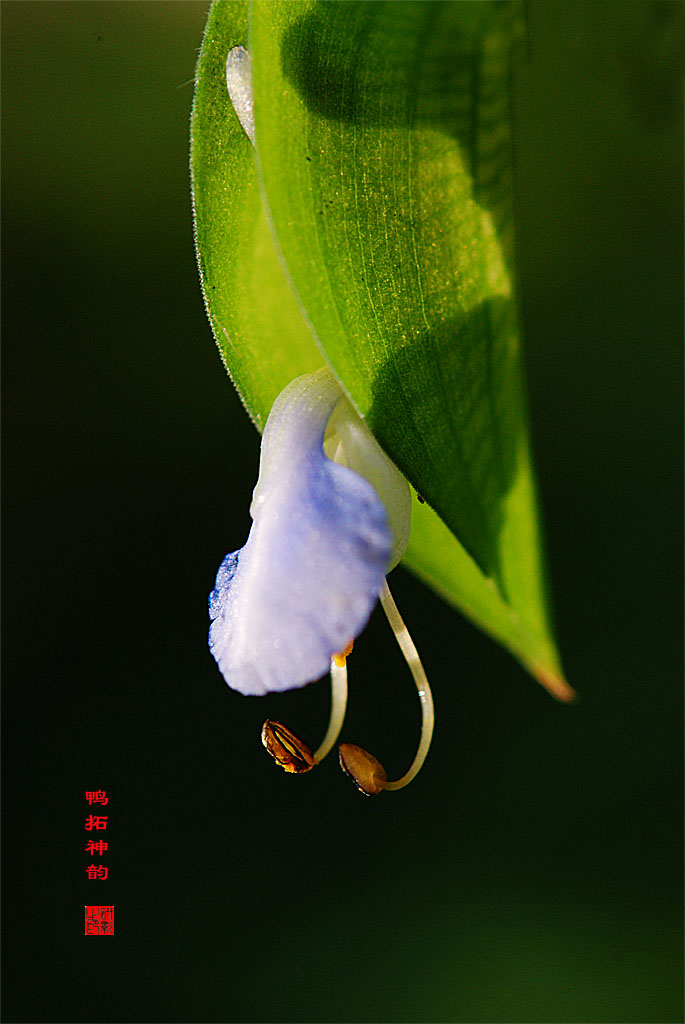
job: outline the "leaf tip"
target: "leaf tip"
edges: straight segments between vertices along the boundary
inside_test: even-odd
[[[568,684],[563,676],[560,672],[556,672],[539,666],[534,666],[533,673],[537,681],[557,700],[563,703],[569,704],[576,701],[578,696],[575,690]]]

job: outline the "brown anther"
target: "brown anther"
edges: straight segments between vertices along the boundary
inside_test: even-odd
[[[385,788],[383,784],[387,779],[385,770],[380,762],[364,749],[357,745],[348,743],[344,743],[339,746],[339,757],[340,765],[344,772],[351,777],[360,791],[368,796],[377,795]]]
[[[315,762],[313,753],[310,747],[281,723],[268,720],[263,723],[261,738],[263,745],[276,762],[288,773],[304,773],[314,767]]]
[[[346,664],[346,659],[353,650],[354,642],[353,638],[344,649],[340,653],[333,654],[332,659],[338,668],[344,668]]]

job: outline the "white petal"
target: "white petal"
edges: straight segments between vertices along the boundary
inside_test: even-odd
[[[328,459],[322,450],[326,425],[342,393],[329,371],[325,370],[294,380],[275,402],[264,432],[259,478],[250,510],[254,521],[245,548],[223,560],[210,601],[210,647],[228,684],[244,694],[259,694],[303,685],[328,673],[331,655],[343,649],[364,628],[381,589],[394,545],[385,508],[372,485],[357,473]]]
[[[408,482],[383,451],[367,427],[345,396],[341,396],[327,426],[324,449],[330,458],[352,469],[369,481],[384,504],[393,538],[393,551],[387,572],[396,566],[402,558],[410,537],[411,511],[411,494]]]

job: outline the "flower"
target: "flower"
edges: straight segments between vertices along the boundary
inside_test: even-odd
[[[389,461],[343,395],[331,372],[327,370],[295,379],[276,400],[264,431],[259,478],[251,505],[253,524],[246,545],[239,551],[228,554],[220,566],[210,601],[210,648],[228,685],[247,696],[290,689],[317,680],[329,671],[332,656],[344,650],[364,628],[384,584],[386,573],[399,559],[408,539],[410,496],[406,481]],[[335,462],[324,453],[324,436],[332,418],[327,447],[335,453]]]
[[[328,731],[316,753],[283,724],[266,720],[262,733],[263,744],[286,772],[304,773],[325,757],[336,741],[344,719],[347,694],[346,659],[379,597],[417,684],[422,707],[422,737],[411,769],[397,782],[388,782],[382,765],[360,747],[342,743],[339,763],[366,795],[403,787],[416,775],[427,753],[433,726],[432,698],[421,662],[387,587],[385,575],[400,560],[409,539],[410,495],[408,484],[380,448],[327,369],[293,380],[275,401],[263,435],[259,476],[250,508],[253,523],[245,547],[227,555],[220,566],[210,600],[209,646],[228,685],[246,696],[300,687],[331,672],[332,706]]]

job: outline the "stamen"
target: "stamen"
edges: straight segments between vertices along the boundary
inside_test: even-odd
[[[322,742],[314,755],[314,763],[319,763],[330,751],[335,744],[341,731],[346,709],[347,699],[347,669],[345,663],[341,665],[332,660],[330,673],[331,677],[331,708],[328,729]],[[353,645],[350,643],[347,654]]]
[[[333,655],[332,660],[337,667],[342,668],[346,665],[346,660],[353,650],[354,644],[354,640],[350,640],[347,646],[340,652]]]
[[[339,763],[344,772],[351,777],[358,789],[367,796],[378,795],[385,787],[387,780],[385,770],[381,763],[363,748],[355,744],[344,743],[339,746]]]
[[[322,742],[314,754],[309,745],[281,723],[269,720],[265,721],[262,730],[262,743],[277,763],[287,772],[300,774],[309,771],[327,755],[337,741],[345,715],[347,699],[347,671],[344,661],[341,667],[332,660],[331,665],[331,707],[328,727]]]
[[[419,655],[392,597],[386,582],[380,595],[381,604],[414,679],[421,704],[422,722],[420,742],[414,759],[408,771],[397,781],[388,781],[382,765],[371,754],[355,744],[341,744],[339,750],[340,763],[343,770],[352,777],[358,788],[367,795],[376,795],[383,790],[397,790],[403,788],[413,780],[423,765],[430,746],[434,724],[434,709],[431,691]]]
[[[286,772],[299,774],[311,770],[315,763],[314,756],[309,746],[281,723],[268,720],[263,723],[261,738],[264,746],[274,759]]]

